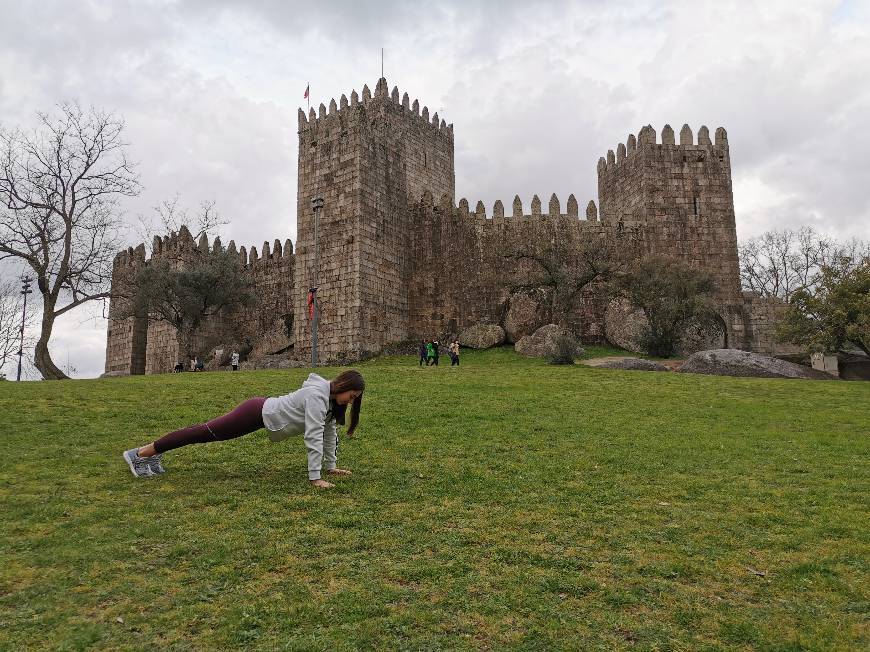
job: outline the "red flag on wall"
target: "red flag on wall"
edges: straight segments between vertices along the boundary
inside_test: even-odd
[[[307,305],[308,309],[309,319],[313,319],[314,315],[314,309],[316,298],[316,288],[310,288],[307,297]]]

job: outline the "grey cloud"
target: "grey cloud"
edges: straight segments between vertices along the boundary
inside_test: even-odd
[[[240,0],[182,0],[178,6],[183,15],[196,19],[218,20],[222,15],[242,16],[260,21],[264,25],[293,38],[308,33],[315,33],[328,41],[368,47],[365,39],[389,39],[396,29],[410,29],[419,34],[431,30],[438,31],[439,26],[453,21],[458,13],[462,13],[462,20],[472,22],[485,21],[490,24],[503,22],[521,8],[534,8],[544,11],[551,7],[568,4],[564,2],[524,2],[520,0],[481,0],[477,2],[463,2],[413,3],[402,0],[342,0],[318,3],[303,1],[260,0],[255,2]]]

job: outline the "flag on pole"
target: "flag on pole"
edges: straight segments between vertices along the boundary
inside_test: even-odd
[[[307,306],[309,315],[309,319],[313,319],[314,315],[317,288],[310,288],[308,293],[307,300]]]
[[[309,94],[310,84],[306,86],[306,89],[304,93],[303,99],[307,99],[309,98]]]

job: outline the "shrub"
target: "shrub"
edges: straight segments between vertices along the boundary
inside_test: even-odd
[[[569,334],[561,334],[554,339],[553,353],[549,357],[550,364],[559,365],[573,365],[575,360],[580,354],[581,348],[577,339],[573,336]]]

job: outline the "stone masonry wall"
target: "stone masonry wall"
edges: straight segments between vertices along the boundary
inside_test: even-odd
[[[211,246],[204,235],[196,244],[187,228],[183,226],[179,232],[154,239],[151,258],[146,258],[144,245],[118,253],[114,263],[107,343],[106,371],[124,371],[134,374],[170,373],[178,361],[189,367],[188,353],[180,351],[175,327],[154,317],[118,317],[128,312],[130,288],[127,283],[141,266],[148,265],[157,260],[168,261],[174,268],[183,268],[196,258],[224,248],[218,237]],[[252,277],[257,303],[235,311],[224,311],[205,320],[191,342],[194,353],[203,356],[215,345],[240,346],[260,339],[271,329],[279,334],[271,340],[274,348],[285,349],[293,343],[283,332],[287,318],[292,316],[292,297],[294,257],[292,244],[288,238],[283,245],[277,239],[272,246],[265,242],[261,254],[252,246],[249,254],[244,246],[237,250],[234,241],[229,243],[227,251],[239,256],[239,265]]]
[[[141,245],[135,249],[131,247],[117,254],[113,262],[112,285],[112,297],[109,308],[105,371],[141,374],[145,372],[146,358],[147,318],[141,315],[134,317],[120,317],[129,313],[130,300],[128,287],[129,281],[135,274],[138,266],[145,263],[145,246]]]
[[[320,265],[318,271],[318,295],[320,304],[319,351],[322,359],[354,357],[403,338],[407,331],[407,287],[410,238],[412,234],[409,205],[425,191],[435,189],[453,196],[453,128],[437,121],[437,114],[430,123],[427,107],[420,113],[417,100],[411,105],[406,93],[400,101],[397,87],[388,94],[386,80],[380,79],[373,97],[366,85],[360,98],[354,90],[349,101],[344,95],[338,104],[332,99],[328,110],[321,104],[317,116],[312,109],[308,117],[300,111],[299,186],[297,204],[297,257],[294,301],[296,356],[305,360],[310,354],[310,325],[306,304],[307,289],[314,284],[314,229],[311,199],[319,195],[325,200],[319,230]]]
[[[716,130],[716,143],[711,143],[707,127],[700,127],[696,144],[689,125],[683,125],[677,145],[672,127],[666,125],[662,131],[660,144],[656,142],[656,132],[649,126],[642,128],[637,138],[630,134],[626,145],[619,144],[616,156],[611,149],[598,163],[601,220],[610,222],[623,221],[626,225],[643,224],[648,228],[647,253],[678,258],[694,267],[708,271],[714,278],[718,295],[723,302],[740,296],[740,283],[736,231],[730,168],[730,155],[726,131],[721,127]]]
[[[747,350],[769,355],[790,354],[801,351],[801,347],[778,342],[775,337],[776,325],[782,320],[788,307],[786,303],[778,299],[758,296],[750,292],[744,292],[739,300],[732,302],[724,308],[727,315],[731,338],[728,343],[729,347]]]
[[[582,219],[578,214],[578,207],[573,195],[569,197],[566,213],[562,213],[558,197],[551,196],[546,212],[542,212],[540,200],[535,196],[531,202],[531,214],[525,214],[520,199],[515,197],[511,215],[506,215],[501,201],[496,202],[489,217],[482,202],[477,202],[474,213],[470,212],[467,200],[461,199],[457,208],[446,195],[434,206],[427,194],[415,207],[417,228],[412,243],[412,261],[409,304],[411,308],[409,327],[406,339],[428,338],[458,332],[477,323],[503,324],[508,309],[512,290],[543,274],[541,268],[530,259],[518,259],[517,254],[537,255],[559,243],[559,258],[568,266],[581,264],[576,256],[589,246],[604,247],[618,255],[638,250],[643,230],[638,227],[627,228],[598,221],[594,202]],[[601,288],[593,285],[575,300],[568,324],[588,343],[603,342],[603,317],[606,301]]]
[[[536,195],[527,214],[517,196],[508,211],[499,200],[488,215],[481,201],[471,210],[465,198],[455,205],[454,130],[442,120],[380,79],[373,95],[368,88],[298,115],[299,137],[296,250],[289,241],[238,251],[240,263],[253,278],[260,298],[258,305],[237,314],[224,313],[205,323],[195,345],[249,341],[259,353],[282,352],[304,361],[310,359],[310,324],[306,298],[315,281],[313,197],[325,200],[318,226],[319,260],[317,279],[320,312],[319,343],[320,361],[350,360],[398,341],[454,333],[476,323],[503,323],[512,309],[512,293],[526,292],[545,314],[554,293],[534,287],[542,271],[533,256],[555,247],[576,270],[587,250],[603,250],[615,259],[634,259],[645,254],[674,257],[713,274],[729,346],[768,352],[778,349],[771,336],[782,305],[741,294],[728,141],[725,129],[717,128],[714,143],[703,126],[696,138],[685,124],[678,139],[669,125],[663,128],[660,143],[649,125],[597,162],[600,212],[591,200],[581,215],[575,196],[569,196],[564,212],[555,194],[544,208]],[[120,288],[139,265],[149,265],[142,245],[116,257],[105,369],[153,373],[171,370],[180,352],[172,327],[140,316],[118,319],[126,300]],[[594,282],[577,297],[567,321],[585,342],[603,342],[607,294]],[[180,263],[221,247],[202,239],[196,244],[186,229],[155,241],[152,259],[175,255]]]

